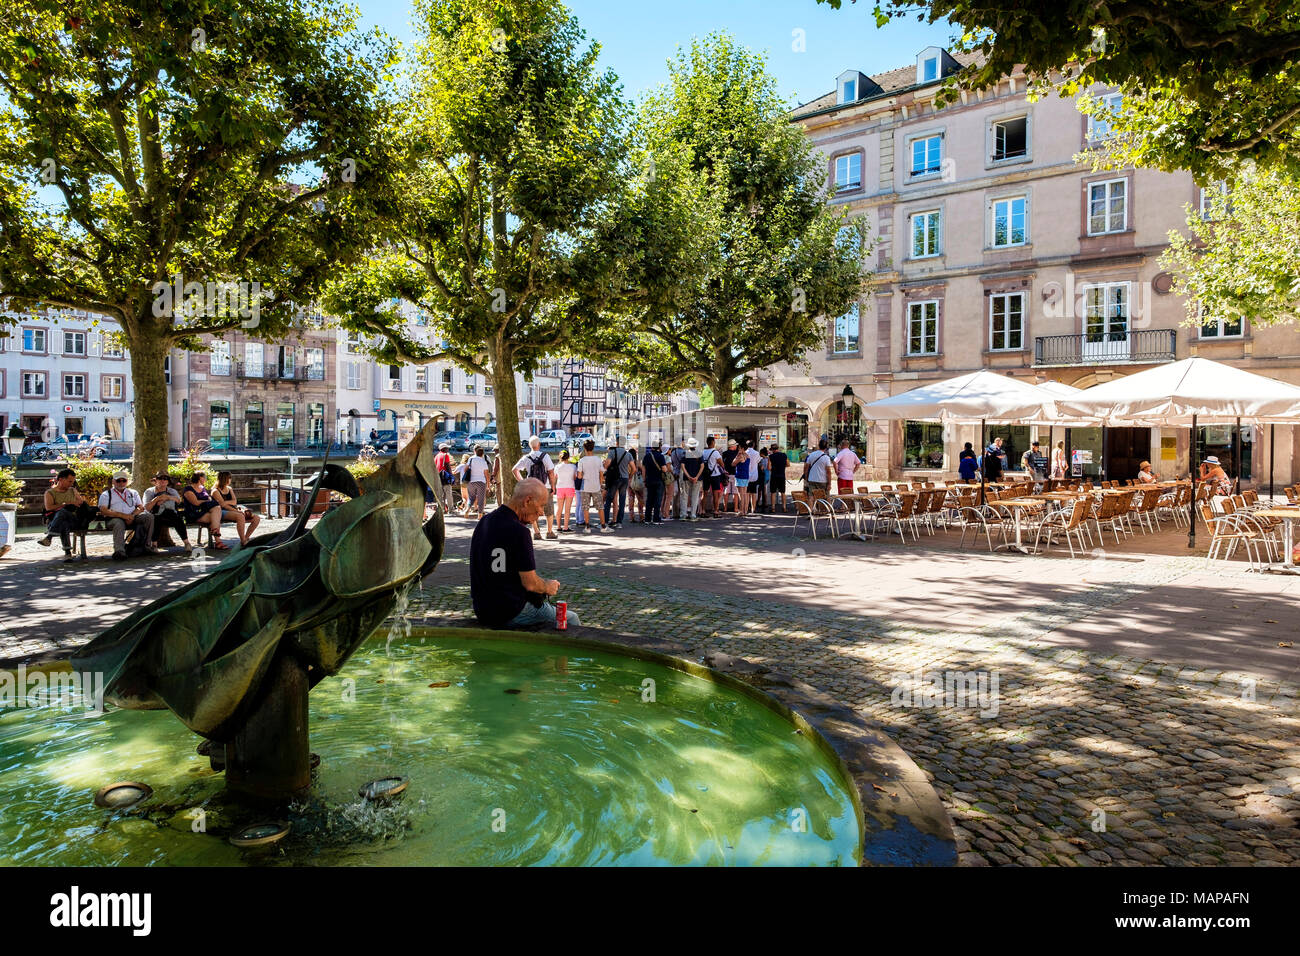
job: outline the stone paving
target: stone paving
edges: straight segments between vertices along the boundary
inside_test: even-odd
[[[538,544],[540,571],[562,579],[565,596],[587,624],[623,631],[662,633],[700,652],[713,648],[768,663],[846,701],[889,733],[929,775],[954,820],[963,865],[1281,865],[1300,862],[1300,676],[1295,579],[1243,573],[1243,564],[1206,567],[1171,531],[1077,560],[959,552],[943,533],[915,544],[791,540],[788,518],[626,528],[617,535],[576,535]],[[25,541],[0,567],[0,624],[8,623],[0,658],[62,655],[126,606],[174,586],[190,572],[183,556],[117,564],[100,561],[67,573]],[[414,596],[408,613],[416,622],[465,613],[469,603],[466,551],[472,524],[455,520],[449,529],[447,558]],[[994,696],[964,695],[950,681],[933,700],[924,696],[935,674],[998,678]],[[67,596],[111,582],[130,585],[95,603],[94,613],[70,613]],[[63,587],[54,605],[11,613],[15,596]]]

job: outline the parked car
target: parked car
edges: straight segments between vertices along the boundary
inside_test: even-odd
[[[109,445],[108,441],[99,436],[74,433],[60,436],[48,442],[39,442],[29,446],[26,452],[33,460],[43,461],[60,459],[66,455],[77,455],[89,452],[92,457],[99,458],[104,457],[108,452]]]
[[[482,445],[485,452],[496,452],[498,447],[498,440],[495,432],[489,433],[485,431],[471,434],[467,436],[466,443],[467,447],[470,451],[476,446]]]

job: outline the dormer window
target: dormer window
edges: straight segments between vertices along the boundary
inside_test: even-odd
[[[940,47],[930,47],[923,50],[917,55],[916,64],[916,85],[922,85],[935,82],[959,70],[961,65],[950,55]]]
[[[849,79],[844,82],[842,90],[841,102],[852,102],[857,99],[856,92],[856,79]]]
[[[860,100],[883,92],[882,88],[866,75],[856,70],[847,70],[837,78],[836,92],[838,105],[852,104]]]

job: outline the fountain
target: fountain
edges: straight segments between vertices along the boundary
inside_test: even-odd
[[[350,497],[307,533],[305,515],[283,534],[261,536],[194,583],[132,614],[74,656],[76,670],[102,673],[105,700],[121,709],[79,714],[74,702],[36,699],[24,710],[0,711],[0,791],[17,796],[0,804],[0,853],[18,864],[136,865],[535,864],[948,864],[955,861],[951,823],[923,774],[895,744],[847,708],[797,681],[720,653],[699,662],[670,641],[579,628],[561,635],[413,625],[406,611],[409,588],[434,568],[444,552],[441,514],[422,522],[426,487],[438,491],[429,426],[374,475],[356,483],[345,470],[326,464],[309,499],[326,487]]]

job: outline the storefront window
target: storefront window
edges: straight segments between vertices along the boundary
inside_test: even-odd
[[[1003,465],[1004,470],[1019,470],[1021,465],[1021,457],[1030,447],[1030,427],[1017,425],[991,425],[986,427],[985,447],[998,437],[1002,437]],[[1100,464],[1100,452],[1096,458]]]
[[[210,420],[209,439],[212,450],[229,451],[230,427],[230,402],[211,402],[210,407]]]
[[[277,447],[293,448],[295,443],[294,421],[295,409],[294,403],[280,402],[277,407],[276,442]]]
[[[1208,456],[1214,456],[1218,458],[1225,472],[1233,479],[1250,480],[1252,476],[1252,461],[1254,429],[1249,426],[1243,426],[1241,430],[1241,466],[1237,465],[1233,425],[1212,425],[1198,428],[1197,460],[1201,462]]]
[[[904,425],[904,453],[903,468],[908,469],[942,469],[944,465],[944,425],[937,423],[906,421]]]
[[[806,413],[793,411],[785,411],[781,417],[782,421],[780,446],[786,451],[790,461],[797,462],[804,460],[808,451],[808,417]]]
[[[105,418],[105,438],[111,441],[119,441],[123,440],[123,418]]]
[[[824,412],[821,425],[822,434],[832,446],[836,446],[842,440],[847,438],[861,457],[864,453],[866,445],[866,426],[861,414],[861,406],[851,400],[848,404],[841,400],[834,403]]]
[[[263,403],[258,402],[247,403],[245,417],[245,447],[250,448],[263,448],[265,443]]]
[[[308,447],[321,447],[324,443],[324,423],[325,407],[323,403],[310,403],[309,408],[309,415],[307,441]]]

